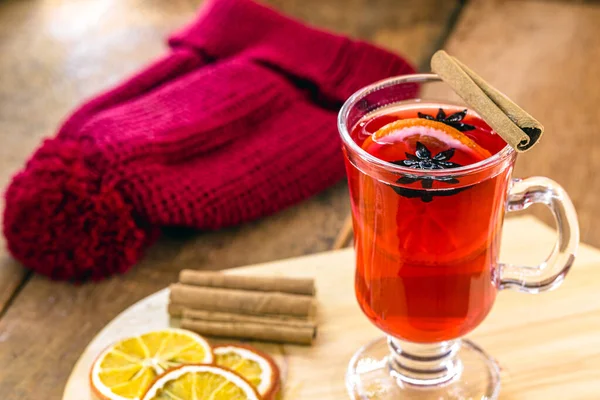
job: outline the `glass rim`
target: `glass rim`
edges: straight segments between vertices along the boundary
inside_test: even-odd
[[[424,170],[414,169],[394,164],[380,159],[370,154],[359,146],[354,141],[350,134],[350,129],[346,124],[352,107],[369,94],[388,87],[404,83],[422,83],[434,81],[442,82],[441,78],[437,75],[432,73],[419,73],[421,74],[400,75],[375,82],[360,89],[350,96],[343,105],[338,114],[337,124],[340,135],[344,144],[364,161],[392,172],[403,174],[409,174],[419,176],[447,176],[462,175],[480,172],[493,167],[514,155],[515,151],[509,144],[490,157],[475,163],[451,169],[429,170]]]

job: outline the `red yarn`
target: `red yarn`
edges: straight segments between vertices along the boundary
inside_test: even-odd
[[[132,78],[83,105],[66,121],[55,138],[45,142],[7,188],[3,230],[11,253],[27,267],[55,279],[94,280],[129,269],[142,255],[145,248],[154,237],[158,226],[182,226],[204,229],[217,229],[268,215],[321,191],[343,177],[344,170],[336,124],[337,109],[348,96],[362,86],[385,77],[414,72],[411,66],[397,56],[369,45],[309,28],[248,0],[215,0],[209,2],[198,20],[169,41],[173,51]],[[414,96],[414,88],[406,91],[406,98]]]
[[[14,256],[30,268],[54,279],[97,280],[116,272],[124,272],[139,259],[144,248],[153,237],[151,229],[136,221],[134,210],[111,184],[102,182],[99,173],[86,164],[81,147],[76,142],[47,140],[28,164],[26,169],[15,177],[6,194],[7,204],[19,206],[9,208],[10,212],[5,213],[4,228],[10,250]]]

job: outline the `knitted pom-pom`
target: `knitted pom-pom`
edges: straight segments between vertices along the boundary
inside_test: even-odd
[[[90,159],[83,156],[82,148],[75,142],[52,139],[46,141],[27,164],[26,168],[15,176],[6,193],[6,206],[4,216],[4,232],[10,252],[27,267],[53,279],[74,281],[99,280],[117,272],[125,272],[141,257],[143,250],[155,236],[153,230],[136,220],[133,210],[117,190],[114,183],[98,172],[98,165],[90,165]]]

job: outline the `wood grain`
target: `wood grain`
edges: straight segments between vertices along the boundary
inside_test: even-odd
[[[0,126],[0,187],[3,192],[11,177],[24,163],[43,137],[51,135],[68,112],[84,99],[115,83],[124,76],[132,73],[144,63],[161,54],[164,48],[163,38],[171,29],[185,22],[194,11],[194,6],[187,0],[172,0],[167,7],[140,0],[129,0],[112,4],[101,0],[90,0],[82,2],[64,0],[38,1],[0,0]],[[0,314],[26,276],[26,271],[10,258],[3,236],[0,240]],[[4,196],[0,196],[0,208],[4,210]]]
[[[550,399],[593,400],[598,398],[600,367],[600,302],[596,301],[600,286],[600,251],[583,245],[573,268],[563,284],[558,290],[536,296],[513,292],[501,292],[490,315],[469,337],[475,341],[497,360],[501,368],[501,382],[500,400],[546,400]],[[348,249],[340,251],[238,269],[234,272],[258,275],[278,275],[316,278],[319,319],[319,333],[312,347],[302,346],[257,344],[264,350],[276,355],[284,376],[284,400],[303,400],[307,399],[336,400],[347,398],[344,383],[345,370],[352,355],[360,346],[381,335],[361,312],[354,297],[353,280],[354,251]],[[147,331],[167,327],[169,322],[166,313],[167,291],[161,291],[116,318],[92,341],[75,366],[66,386],[62,400],[88,400],[88,371],[97,353],[115,340]],[[546,255],[556,240],[556,233],[533,218],[514,218],[505,223],[501,259],[518,264],[538,264]]]
[[[28,275],[27,271],[22,268],[17,262],[6,255],[7,251],[0,251],[0,318],[9,306],[19,287],[25,283],[26,276]]]
[[[349,209],[346,183],[341,183],[297,206],[256,222],[212,233],[170,231],[130,273],[99,284],[76,286],[52,282],[35,275],[22,289],[0,321],[0,393],[3,400],[37,400],[42,392],[49,400],[58,398],[70,369],[87,342],[120,311],[147,295],[177,280],[178,272],[184,268],[220,269],[323,251],[330,249]],[[195,0],[127,0],[112,2],[101,0],[5,0],[0,2],[0,153],[0,187],[4,187],[13,173],[20,168],[42,138],[51,134],[62,119],[82,100],[119,81],[165,51],[164,36],[192,18],[200,2]],[[394,0],[268,0],[269,4],[318,26],[372,41],[403,54],[417,64],[422,64],[443,38],[459,0],[406,0],[400,8]],[[22,281],[23,271],[4,253],[0,253],[3,284],[1,298],[9,298]]]
[[[332,247],[333,250],[341,249],[349,245],[353,234],[353,223],[352,216],[350,213],[346,218],[341,229],[340,230],[336,238]]]
[[[428,70],[428,59],[445,39],[447,31],[451,28],[455,14],[461,10],[461,0],[405,0],[400,3],[396,0],[261,0],[289,14],[294,15],[312,24],[354,37],[372,42],[394,52],[401,53],[416,65],[421,66]]]
[[[572,4],[565,2],[503,1],[473,1],[463,10],[456,27],[447,43],[446,49],[529,112],[545,126],[545,134],[538,146],[518,158],[515,174],[519,176],[546,175],[563,185],[572,198],[579,215],[583,242],[600,246],[598,202],[600,191],[600,114],[597,109],[600,102],[600,3]],[[544,211],[536,210],[536,214],[549,223],[551,217]]]

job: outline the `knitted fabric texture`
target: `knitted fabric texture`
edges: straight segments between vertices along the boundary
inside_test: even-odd
[[[46,140],[14,178],[5,195],[4,231],[10,252],[27,267],[52,278],[76,281],[100,279],[129,269],[143,254],[143,250],[156,238],[159,226],[182,226],[200,229],[216,229],[255,219],[287,207],[330,186],[345,175],[335,115],[342,102],[362,86],[390,76],[414,72],[411,66],[399,57],[370,45],[310,28],[248,0],[214,0],[207,3],[194,23],[169,38],[170,53],[118,86],[84,104],[67,119],[54,138]]]

